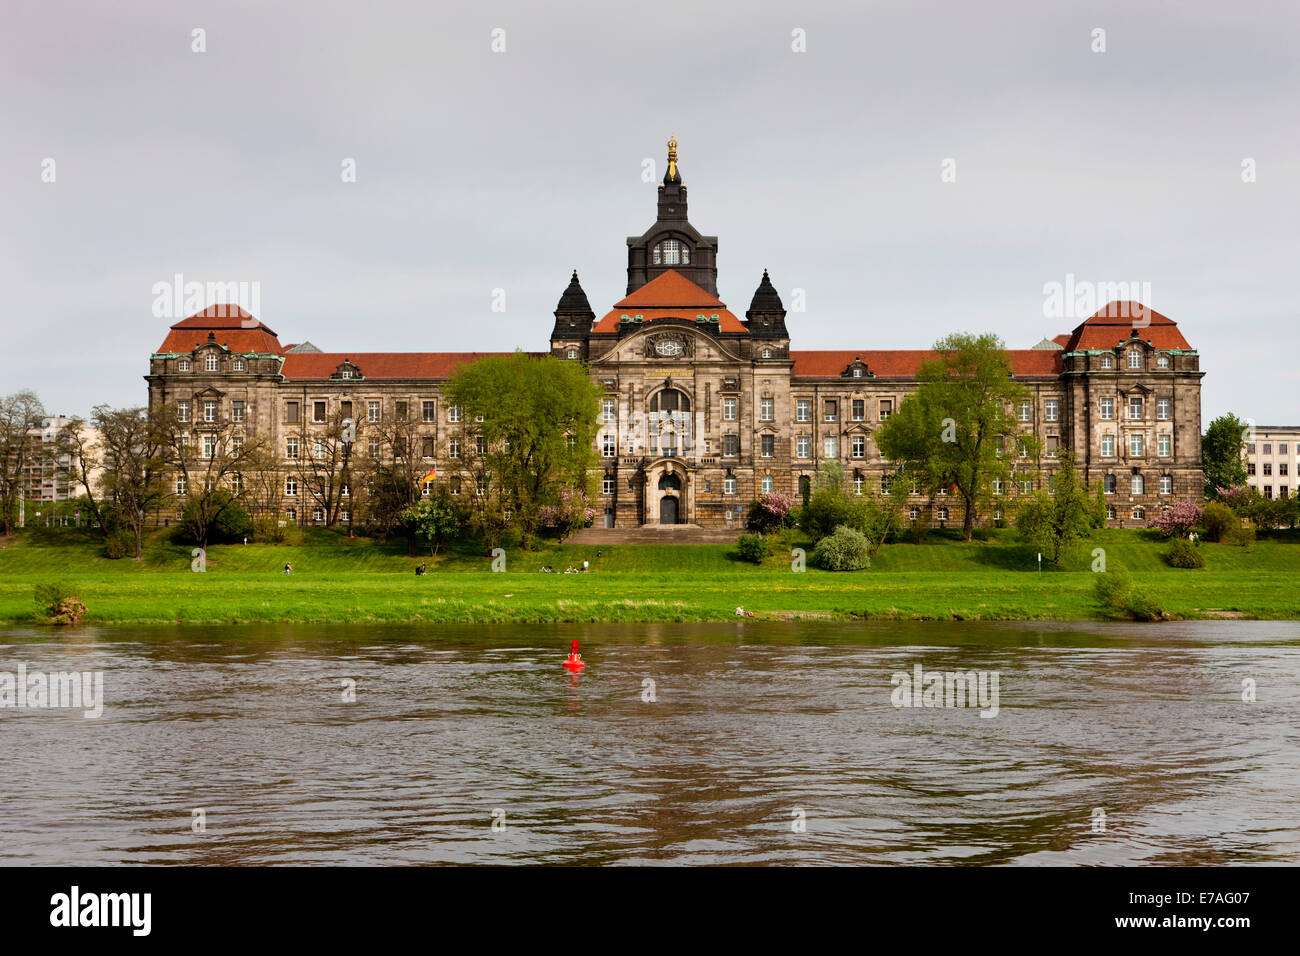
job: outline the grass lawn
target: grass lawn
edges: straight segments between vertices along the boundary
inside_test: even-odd
[[[192,573],[190,547],[171,543],[162,531],[149,537],[144,562],[105,559],[98,541],[71,529],[31,529],[0,545],[0,623],[35,622],[34,585],[62,581],[88,606],[87,623],[300,621],[305,622],[480,622],[721,620],[732,618],[737,604],[768,618],[1099,619],[1106,617],[1093,597],[1092,548],[1104,548],[1108,567],[1129,569],[1136,585],[1173,616],[1300,619],[1300,532],[1259,540],[1251,549],[1204,543],[1205,570],[1174,570],[1163,560],[1169,545],[1140,530],[1106,530],[1084,543],[1067,570],[1037,569],[1033,551],[1018,543],[1012,531],[994,531],[988,540],[964,544],[948,533],[933,533],[924,544],[887,544],[867,571],[792,573],[788,557],[758,567],[735,560],[728,545],[626,546],[553,546],[534,552],[508,551],[506,572],[491,573],[489,558],[466,544],[435,557],[406,555],[405,543],[346,538],[331,531],[312,530],[301,545],[222,545],[209,548],[206,573]],[[542,564],[561,569],[589,561],[589,574],[541,574]],[[412,570],[423,560],[430,574],[417,577]],[[280,573],[287,560],[295,566],[292,578]]]

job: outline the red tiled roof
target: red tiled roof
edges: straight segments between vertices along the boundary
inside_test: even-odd
[[[1052,341],[1064,348],[1068,343],[1071,337],[1069,333],[1063,333],[1052,337]]]
[[[644,323],[669,316],[694,321],[697,314],[719,315],[718,328],[720,332],[746,332],[745,326],[720,300],[676,271],[669,269],[615,304],[613,309],[596,323],[593,330],[598,333],[618,332],[622,315],[641,315]]]
[[[797,378],[838,378],[857,358],[865,363],[869,373],[879,378],[914,378],[922,363],[938,357],[938,353],[930,350],[852,351],[808,351],[792,350],[789,355],[793,361],[792,375]],[[1063,369],[1059,350],[1009,350],[1014,375],[1022,377],[1059,375]]]
[[[514,354],[508,352],[386,353],[293,353],[285,355],[281,373],[288,380],[327,380],[344,361],[349,361],[359,369],[362,376],[369,380],[415,379],[438,380],[445,379],[459,366],[487,356]]]
[[[232,304],[217,304],[172,325],[171,329],[202,329],[207,330],[261,328],[274,336],[276,333],[240,307]]]
[[[1111,350],[1137,332],[1137,337],[1158,349],[1190,349],[1191,347],[1171,319],[1139,303],[1113,301],[1074,329],[1064,346],[1064,351],[1085,350]]]
[[[188,353],[207,340],[210,332],[216,342],[237,353],[280,353],[282,348],[274,331],[238,306],[219,304],[210,307],[172,325],[163,343],[156,351],[160,353]]]

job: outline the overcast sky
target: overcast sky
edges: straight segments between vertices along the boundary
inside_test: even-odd
[[[788,306],[793,288],[806,290],[807,311],[788,318],[795,348],[923,348],[951,330],[994,331],[1015,348],[1073,328],[1078,318],[1044,316],[1044,284],[1067,281],[1149,283],[1151,306],[1175,320],[1202,357],[1204,423],[1228,409],[1263,424],[1300,423],[1296,278],[1300,200],[1300,5],[1280,0],[773,2],[618,3],[608,0],[517,3],[6,0],[0,39],[0,274],[5,300],[0,393],[35,387],[51,412],[86,413],[94,403],[144,404],[147,361],[177,317],[155,317],[153,285],[170,280],[259,282],[261,317],[287,343],[308,339],[328,352],[544,349],[556,303],[575,267],[598,317],[626,292],[626,239],[654,222],[656,186],[641,179],[645,158],[663,175],[666,138],[675,133],[694,226],[719,238],[719,296],[742,314],[766,266]],[[505,313],[491,311],[495,288],[505,289]],[[356,182],[343,182],[344,160],[356,160]],[[942,182],[944,160],[955,160],[956,182]],[[193,52],[195,28],[205,31],[206,53]],[[1243,160],[1253,160],[1257,182],[1243,182]],[[495,28],[504,30],[505,52],[492,51]]]

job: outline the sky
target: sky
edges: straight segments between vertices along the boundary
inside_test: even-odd
[[[676,136],[693,226],[719,238],[719,296],[736,313],[745,311],[765,267],[787,303],[801,290],[806,310],[787,317],[794,349],[925,348],[951,331],[994,332],[1015,349],[1069,330],[1087,315],[1050,315],[1049,284],[1131,283],[1151,307],[1175,320],[1202,360],[1204,424],[1227,410],[1262,424],[1298,424],[1297,223],[1300,210],[1300,6],[1283,0],[1037,0],[632,4],[607,0],[536,3],[6,0],[0,46],[0,279],[5,293],[0,394],[33,387],[52,413],[86,414],[94,404],[143,405],[148,358],[180,315],[156,315],[159,282],[242,282],[284,344],[309,340],[327,352],[545,349],[556,304],[575,268],[598,318],[626,293],[626,238],[651,226],[669,135]]]

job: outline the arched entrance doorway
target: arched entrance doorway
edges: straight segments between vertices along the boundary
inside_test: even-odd
[[[659,525],[674,525],[680,522],[680,500],[678,496],[681,489],[681,479],[675,474],[665,474],[660,479],[657,486],[662,495],[659,508]]]
[[[665,495],[660,502],[660,518],[659,523],[662,525],[674,525],[678,523],[678,499],[670,495]]]

